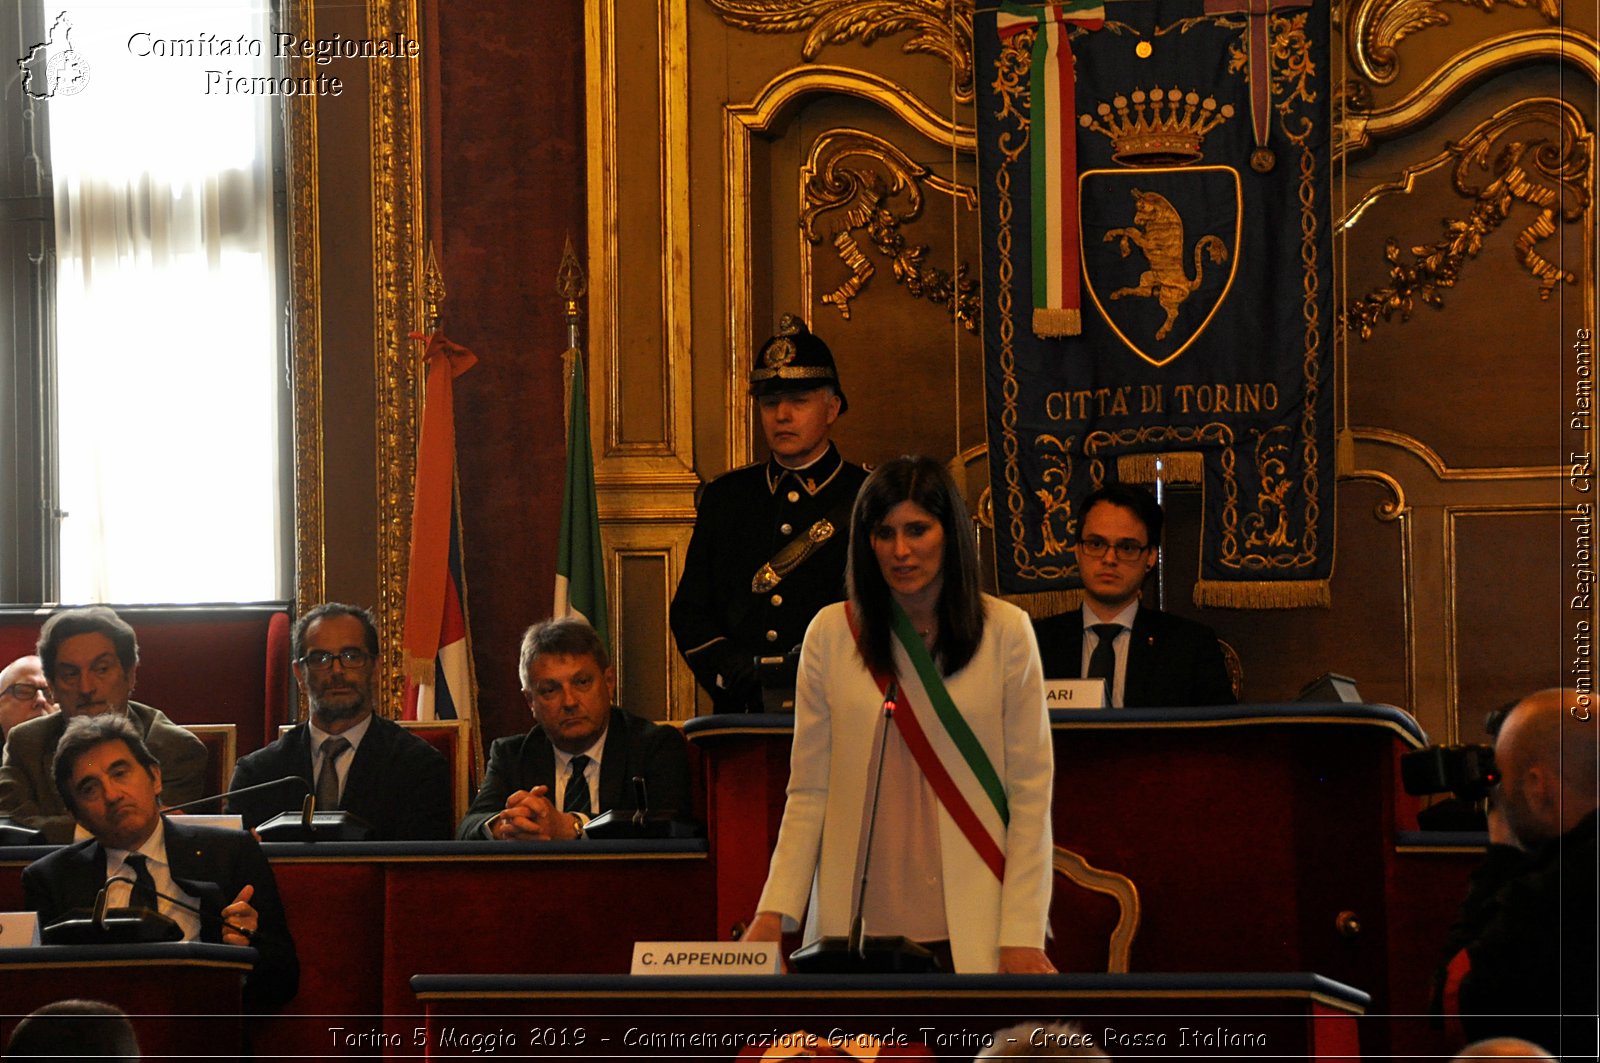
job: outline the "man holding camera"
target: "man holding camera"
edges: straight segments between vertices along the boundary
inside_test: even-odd
[[[1440,1003],[1445,1015],[1458,1018],[1467,1037],[1522,1036],[1569,1058],[1595,1052],[1597,725],[1589,699],[1570,690],[1546,689],[1517,702],[1500,726],[1493,751],[1501,777],[1488,814],[1490,844],[1484,861],[1475,872],[1458,921],[1452,929],[1438,981]]]

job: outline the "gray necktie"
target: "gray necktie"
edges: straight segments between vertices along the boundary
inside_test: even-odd
[[[322,761],[318,778],[316,792],[317,808],[326,810],[337,809],[340,805],[340,787],[337,769],[337,761],[351,745],[347,740],[339,736],[333,736],[325,740],[321,748]]]
[[[570,773],[566,783],[563,801],[563,811],[588,815],[591,811],[590,794],[585,773],[591,759],[585,755],[577,755],[570,760]]]

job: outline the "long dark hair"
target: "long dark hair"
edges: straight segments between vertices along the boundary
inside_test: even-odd
[[[852,513],[847,570],[848,593],[855,619],[858,647],[864,662],[875,671],[893,672],[893,600],[873,550],[872,534],[896,505],[910,500],[939,520],[944,532],[943,581],[937,606],[938,634],[932,650],[944,674],[953,674],[965,666],[975,653],[983,633],[984,611],[979,583],[976,541],[964,501],[953,479],[940,463],[928,457],[902,456],[875,468],[859,492]]]

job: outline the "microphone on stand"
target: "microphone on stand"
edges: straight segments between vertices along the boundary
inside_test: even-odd
[[[114,882],[134,883],[134,879],[118,876],[107,880],[98,892],[92,909],[86,918],[82,916],[83,909],[76,909],[79,915],[60,920],[40,930],[41,943],[50,945],[131,944],[174,942],[182,940],[182,930],[171,918],[157,911],[139,907],[107,908],[109,885]]]
[[[937,970],[936,958],[925,947],[902,936],[865,936],[864,931],[864,908],[888,737],[900,691],[897,680],[891,679],[882,704],[883,715],[877,769],[874,775],[861,877],[853,903],[850,929],[847,938],[825,937],[792,953],[789,960],[796,971],[802,973],[922,973]]]
[[[292,783],[304,787],[309,791],[311,787],[309,781],[299,776],[287,776],[274,780],[223,792],[216,795],[200,798],[172,806],[165,806],[161,809],[162,813],[180,811],[197,806],[234,797],[240,795],[277,788]]]
[[[109,886],[109,881],[98,893],[93,908],[91,918],[94,923],[104,930],[105,924],[105,917]]]
[[[199,917],[204,921],[217,922],[223,929],[234,931],[253,943],[259,936],[264,936],[270,940],[276,940],[272,934],[262,935],[260,930],[251,930],[228,921],[217,914],[212,914],[182,898],[164,893],[158,890],[147,890],[158,898]],[[131,888],[137,884],[133,879],[120,875],[107,880],[107,886],[101,890],[101,900],[96,903],[102,903],[107,888],[114,882],[129,883]],[[128,911],[149,911],[135,906],[123,910]],[[161,919],[169,918],[162,914]]]

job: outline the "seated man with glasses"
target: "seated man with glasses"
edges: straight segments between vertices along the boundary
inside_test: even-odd
[[[19,723],[7,734],[3,761],[0,765],[0,815],[11,817],[17,824],[43,832],[49,845],[73,842],[77,825],[55,786],[50,767],[69,718],[114,714],[128,719],[163,767],[165,784],[162,795],[167,804],[176,805],[203,798],[209,755],[200,740],[157,709],[129,700],[135,687],[139,658],[136,634],[131,626],[107,606],[92,606],[59,610],[43,623],[37,647],[45,679],[58,697],[61,711]]]
[[[1101,678],[1108,680],[1109,704],[1114,707],[1175,707],[1234,704],[1236,700],[1217,635],[1207,626],[1142,605],[1139,599],[1145,578],[1155,565],[1163,521],[1162,510],[1148,491],[1132,485],[1108,483],[1085,498],[1075,552],[1084,588],[1082,609],[1034,622],[1046,679]]]
[[[454,824],[450,766],[438,749],[375,712],[374,681],[379,646],[376,626],[368,610],[338,603],[323,603],[298,619],[292,633],[293,670],[310,704],[310,720],[294,727],[283,737],[237,762],[230,791],[291,776],[305,779],[320,811],[345,810],[374,828],[371,840],[442,840],[450,838]],[[289,785],[229,798],[229,810],[241,815],[250,830],[280,812],[300,809],[306,792]]]
[[[0,670],[0,741],[17,724],[54,712],[57,708],[49,683],[45,677],[41,658],[35,655],[28,655],[17,659]]]

